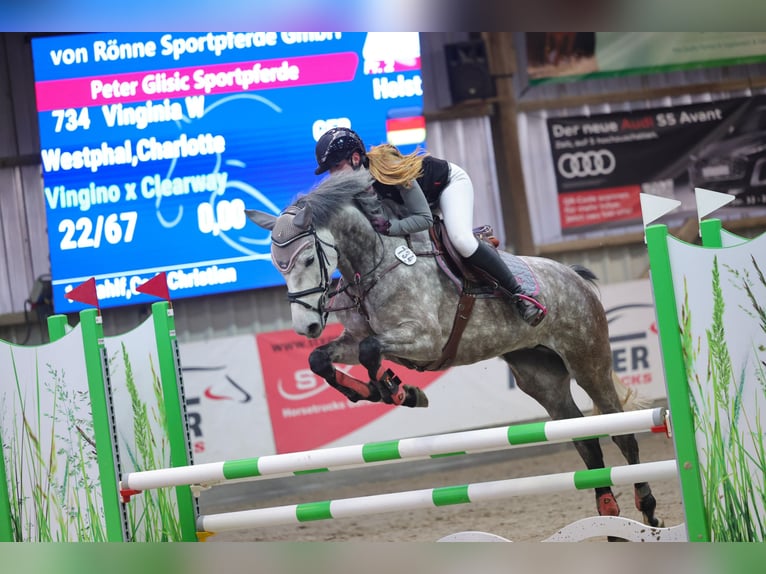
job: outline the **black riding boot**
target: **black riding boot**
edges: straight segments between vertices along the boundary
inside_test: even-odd
[[[530,301],[518,295],[523,295],[521,287],[496,250],[480,240],[478,249],[466,259],[472,265],[484,271],[496,282],[498,287],[511,297],[524,321],[535,327],[544,317],[546,313],[544,308],[539,307]]]

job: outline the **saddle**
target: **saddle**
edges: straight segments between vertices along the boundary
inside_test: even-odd
[[[437,263],[444,273],[451,279],[459,293],[465,292],[486,297],[499,297],[504,296],[493,287],[494,279],[487,275],[484,271],[469,264],[457,251],[451,241],[441,218],[434,218],[434,224],[429,230],[430,238],[437,255],[436,259]],[[539,294],[539,286],[535,277],[531,270],[524,260],[514,255],[501,251],[499,254],[516,278],[524,294],[534,297]],[[476,238],[489,244],[494,248],[498,248],[499,240],[495,237],[493,229],[489,224],[472,229]]]
[[[441,218],[435,217],[433,225],[429,230],[429,235],[436,254],[436,262],[443,271],[453,282],[459,295],[459,299],[449,338],[443,347],[440,358],[429,365],[427,370],[442,370],[449,367],[453,359],[464,330],[470,318],[476,298],[481,297],[496,298],[505,296],[493,286],[494,281],[481,270],[469,264],[457,251],[451,241]],[[531,270],[522,259],[501,251],[501,257],[515,275],[525,294],[538,295],[539,287]],[[488,243],[494,248],[498,247],[499,243],[491,226],[485,225],[472,230],[477,239]]]
[[[460,293],[481,294],[488,296],[494,295],[493,290],[483,278],[481,271],[472,266],[459,254],[450,240],[445,226],[441,218],[435,217],[433,225],[429,230],[430,238],[436,251],[439,255],[435,259],[442,270],[455,284]],[[484,241],[497,248],[499,243],[491,226],[486,225],[472,230],[479,241]]]

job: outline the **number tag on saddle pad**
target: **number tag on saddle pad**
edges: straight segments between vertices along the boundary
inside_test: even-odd
[[[395,255],[400,261],[409,266],[413,265],[416,261],[417,257],[414,252],[405,245],[402,245],[397,247],[395,251]]]

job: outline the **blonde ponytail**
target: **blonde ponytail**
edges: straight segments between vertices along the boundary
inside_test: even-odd
[[[382,144],[377,146],[373,146],[367,153],[370,161],[369,170],[372,176],[381,183],[389,185],[402,185],[409,188],[412,181],[423,175],[422,162],[424,155],[419,148],[410,154],[404,155],[394,146],[390,144]]]

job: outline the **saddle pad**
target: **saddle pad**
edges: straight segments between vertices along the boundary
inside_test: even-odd
[[[421,250],[425,252],[432,250],[438,252],[443,248],[441,255],[436,257],[437,264],[448,277],[452,280],[459,292],[464,288],[463,279],[459,271],[455,270],[452,256],[454,248],[450,248],[446,245],[439,246],[429,232],[424,231],[410,235],[408,240],[412,249],[417,252]],[[540,293],[539,285],[535,276],[528,264],[519,257],[498,249],[499,254],[516,278],[524,294],[534,298]],[[434,229],[436,237],[442,236],[444,230],[441,221],[436,219]],[[479,287],[479,293],[487,287]]]
[[[518,256],[502,251],[497,251],[516,278],[524,294],[534,297],[538,295],[540,291],[539,285],[535,276],[531,269],[525,261]]]

